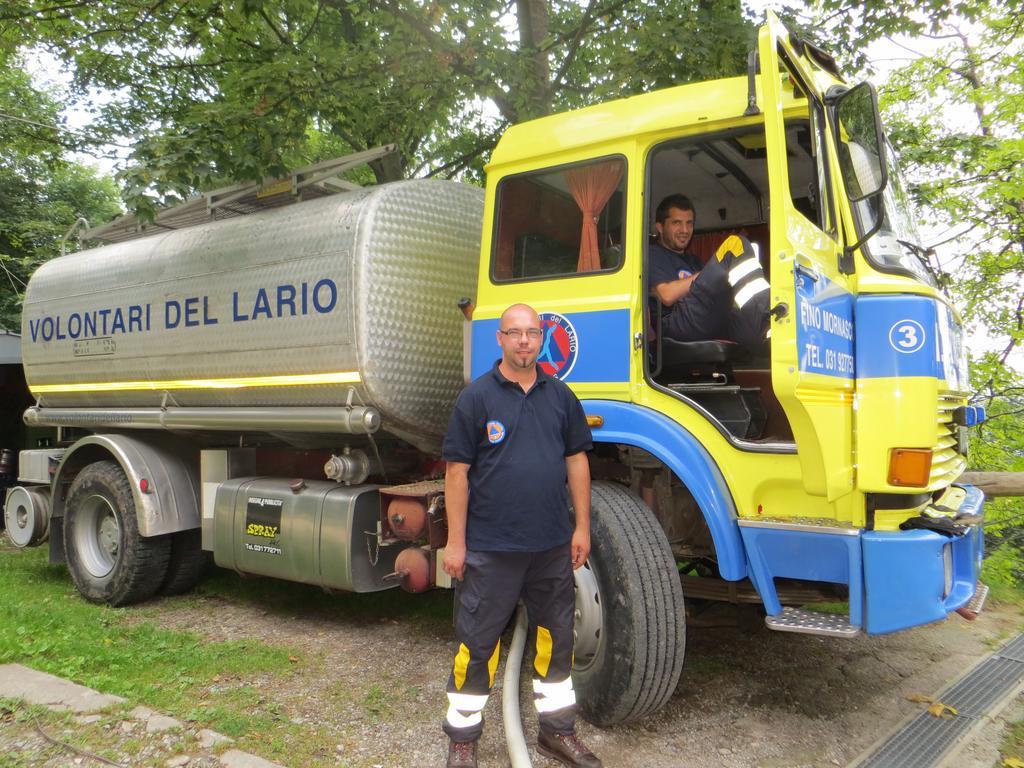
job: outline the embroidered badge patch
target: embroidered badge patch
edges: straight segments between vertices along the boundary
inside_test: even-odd
[[[503,424],[498,421],[489,421],[486,425],[486,429],[488,441],[492,444],[500,443],[506,437],[506,430]]]

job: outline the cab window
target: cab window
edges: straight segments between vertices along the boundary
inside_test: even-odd
[[[500,181],[497,188],[494,248],[492,253],[491,276],[494,282],[504,282],[612,271],[620,268],[623,258],[622,239],[624,215],[626,163],[622,157],[611,157],[507,177]]]

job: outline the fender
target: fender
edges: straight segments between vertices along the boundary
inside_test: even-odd
[[[747,562],[738,526],[735,506],[724,478],[711,456],[693,435],[676,423],[656,411],[636,404],[605,400],[582,400],[586,414],[600,416],[605,420],[603,426],[592,431],[594,441],[636,446],[654,455],[670,468],[687,487],[703,512],[715,546],[721,578],[734,581],[747,577]]]
[[[199,484],[199,450],[168,435],[93,434],[81,439],[68,449],[57,469],[53,482],[53,498],[50,518],[63,518],[66,493],[75,475],[89,463],[111,459],[117,462],[127,475],[135,501],[140,536],[151,537],[200,527]],[[139,484],[144,478],[150,490],[144,493]]]

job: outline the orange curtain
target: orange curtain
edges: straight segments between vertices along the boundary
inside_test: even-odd
[[[623,164],[620,159],[566,170],[564,175],[569,188],[582,214],[582,227],[577,272],[597,271],[601,268],[597,224],[601,212],[618,186],[623,172]]]

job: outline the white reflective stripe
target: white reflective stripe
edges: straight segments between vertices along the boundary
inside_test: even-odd
[[[561,710],[574,705],[576,703],[576,699],[574,691],[570,691],[560,697],[546,696],[541,698],[535,699],[535,706],[538,713],[549,713]]]
[[[728,274],[728,278],[730,285],[735,286],[745,277],[760,268],[760,264],[755,257],[749,257],[735,264],[730,270]]]
[[[446,722],[454,728],[459,729],[469,728],[478,725],[482,722],[482,714],[478,711],[467,716],[462,714],[453,706],[448,709],[446,716]]]
[[[564,691],[573,690],[572,677],[568,677],[563,680],[556,682],[546,682],[536,679],[533,680],[533,689],[535,693],[542,695],[550,695],[557,694]]]
[[[571,677],[555,683],[547,683],[537,680],[533,681],[534,692],[538,695],[534,702],[538,713],[548,713],[557,711],[576,704],[576,699]]]
[[[752,298],[759,293],[770,289],[769,283],[763,278],[757,278],[746,285],[736,292],[734,299],[737,306],[742,309],[745,304]]]
[[[487,702],[488,698],[488,694],[466,694],[450,692],[447,695],[451,707],[466,712],[479,712],[483,709]]]

